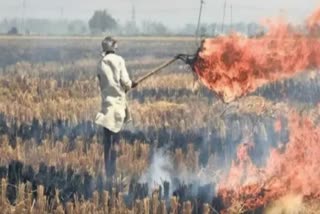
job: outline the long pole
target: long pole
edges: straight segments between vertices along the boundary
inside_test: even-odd
[[[196,37],[198,40],[200,28],[201,22],[202,12],[203,8],[204,0],[200,0],[200,6],[198,19],[196,33]]]
[[[174,57],[174,58],[164,63],[150,72],[145,75],[137,80],[136,79],[136,83],[140,83],[144,81],[150,77],[151,76],[157,73],[163,69],[164,68],[168,66],[177,60],[179,59],[176,57]]]
[[[230,28],[232,32],[233,30],[233,8],[231,4],[230,6]]]
[[[25,22],[26,10],[26,0],[23,0],[22,3],[22,15],[21,24],[20,28],[22,29],[18,30],[22,32],[20,33],[25,33],[26,29],[25,31],[26,26],[25,28],[25,24],[26,20]]]
[[[224,1],[223,14],[222,25],[221,32],[223,35],[224,31],[224,25],[226,12],[227,0]]]

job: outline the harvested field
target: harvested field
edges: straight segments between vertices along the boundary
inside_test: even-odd
[[[110,181],[105,178],[101,140],[101,130],[94,123],[94,118],[100,107],[99,87],[96,77],[96,66],[99,56],[100,38],[46,38],[0,37],[0,95],[0,208],[3,213],[275,213],[291,213],[292,209],[305,213],[319,213],[319,191],[306,183],[300,188],[287,188],[292,191],[289,196],[285,190],[264,197],[255,181],[257,176],[274,189],[264,191],[274,191],[276,186],[270,180],[270,172],[260,173],[270,163],[269,159],[275,151],[284,153],[301,140],[298,136],[309,136],[310,145],[317,145],[320,116],[320,74],[316,71],[310,71],[260,87],[256,91],[229,104],[224,103],[212,92],[202,86],[195,90],[193,73],[182,63],[177,63],[142,84],[128,94],[133,120],[120,135],[120,143],[116,148],[119,154],[116,158],[116,178]],[[127,61],[128,70],[134,79],[174,56],[177,52],[194,53],[195,48],[190,38],[121,38],[119,51]],[[234,181],[228,175],[231,170],[239,180]],[[242,189],[237,193],[231,184],[239,185]],[[245,168],[246,174],[236,173],[238,168]],[[319,178],[316,170],[311,180]],[[303,191],[310,187],[308,194]],[[288,206],[292,201],[296,206]]]

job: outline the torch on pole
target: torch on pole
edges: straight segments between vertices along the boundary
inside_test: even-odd
[[[150,77],[161,71],[163,69],[174,63],[175,61],[180,60],[181,60],[192,67],[193,61],[194,63],[195,55],[179,54],[175,56],[175,57],[159,66],[143,76],[137,80],[136,79],[136,83],[140,84],[140,83],[144,81]]]

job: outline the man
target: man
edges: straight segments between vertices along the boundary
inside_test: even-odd
[[[131,120],[126,99],[126,92],[132,88],[136,87],[137,83],[131,81],[126,68],[124,59],[115,53],[117,46],[117,41],[110,37],[106,37],[102,42],[102,50],[103,48],[102,58],[99,63],[97,76],[98,76],[100,87],[102,100],[101,111],[97,114],[95,123],[103,127],[103,132],[104,154],[106,176],[110,178],[115,174],[116,166],[116,154],[115,145],[119,140],[119,133],[125,123]]]

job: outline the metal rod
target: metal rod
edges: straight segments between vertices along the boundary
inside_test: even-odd
[[[196,34],[197,46],[199,41],[198,40],[200,35],[199,34],[201,22],[202,12],[203,8],[204,0],[200,0],[200,4],[199,13],[197,25]]]
[[[231,33],[233,30],[233,7],[234,6],[230,5],[230,25]]]
[[[224,25],[226,12],[227,2],[227,0],[224,1],[223,12],[223,16],[221,30],[221,34],[225,33],[224,32]]]
[[[164,63],[150,72],[145,75],[137,80],[136,79],[136,83],[140,83],[144,81],[150,77],[151,76],[157,73],[163,69],[164,68],[168,66],[177,60],[178,60],[178,57],[174,57],[174,58]]]

